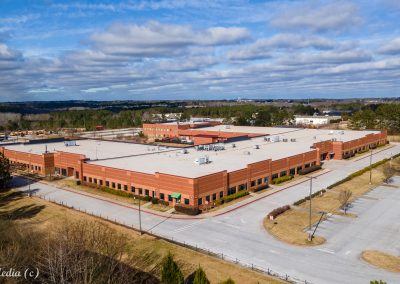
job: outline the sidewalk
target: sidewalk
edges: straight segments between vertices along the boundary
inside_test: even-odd
[[[269,196],[277,193],[281,191],[303,183],[308,181],[310,179],[308,177],[304,177],[293,182],[290,182],[284,185],[280,186],[275,186],[271,185],[269,190],[268,188],[265,192],[259,194],[255,193],[251,193],[249,198],[232,204],[220,209],[210,212],[206,212],[196,216],[192,216],[180,214],[172,213],[174,212],[173,208],[165,212],[156,211],[145,207],[148,203],[142,205],[140,211],[157,216],[172,219],[205,219],[220,216],[253,203],[259,200]],[[39,180],[29,177],[19,175],[26,179],[34,180],[39,183],[45,184],[59,189],[77,194],[94,198],[100,200],[105,201],[122,206],[128,208],[139,211],[139,206],[138,206],[121,201],[87,192],[83,192],[79,190],[74,189],[70,187],[63,187],[51,182],[43,180]],[[317,175],[313,176],[315,177],[321,176],[331,171],[328,169],[323,169]]]

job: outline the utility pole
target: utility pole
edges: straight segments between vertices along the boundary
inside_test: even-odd
[[[310,176],[310,183],[309,200],[310,201],[309,208],[309,230],[311,234],[312,218],[312,211],[311,213],[312,207],[312,196],[311,198],[312,192],[312,184],[313,176]]]
[[[140,235],[142,235],[142,231],[141,218],[141,202],[140,197],[138,197],[139,205],[139,216],[138,214],[139,218],[139,229]],[[136,199],[136,197],[133,198]]]
[[[370,171],[369,182],[370,186],[372,183],[372,149],[371,147],[370,156],[370,167],[369,165]]]

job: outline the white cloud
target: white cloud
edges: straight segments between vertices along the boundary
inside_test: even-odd
[[[378,51],[383,54],[387,54],[392,55],[400,54],[400,37],[397,37],[381,47]]]
[[[244,28],[232,27],[228,28],[222,27],[212,27],[205,30],[193,30],[190,26],[166,24],[152,21],[144,25],[130,25],[114,24],[104,32],[96,33],[90,37],[90,42],[99,50],[108,54],[113,54],[135,56],[144,56],[167,57],[173,54],[177,54],[181,53],[183,49],[194,45],[207,46],[228,45],[237,43],[249,37],[249,32]]]
[[[346,30],[354,26],[359,25],[362,21],[361,17],[357,14],[357,8],[353,3],[340,1],[334,1],[330,3],[323,5],[316,4],[316,2],[308,2],[295,5],[292,5],[271,19],[270,24],[275,27],[279,28],[300,30],[303,29],[307,29],[318,32],[325,31],[341,31]]]
[[[266,58],[271,57],[271,53],[278,49],[300,49],[304,48],[325,49],[329,49],[334,48],[337,44],[332,40],[323,37],[313,36],[308,36],[293,34],[278,34],[268,38],[257,39],[254,43],[250,44],[237,48],[231,50],[228,54],[228,58],[235,60],[244,60]]]
[[[103,92],[111,90],[107,87],[94,87],[96,88],[91,88],[83,90],[81,90],[81,92],[88,93],[92,93]]]

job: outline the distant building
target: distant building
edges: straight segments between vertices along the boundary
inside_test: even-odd
[[[331,123],[331,121],[336,121],[341,119],[341,116],[319,116],[313,115],[315,116],[310,116],[296,115],[295,118],[295,124],[298,125],[315,125],[313,126],[323,125]]]

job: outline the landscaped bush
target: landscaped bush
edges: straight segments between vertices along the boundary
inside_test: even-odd
[[[169,202],[168,201],[160,200],[159,198],[158,203],[165,206],[169,206]]]
[[[293,203],[293,205],[297,206],[301,204],[310,199],[310,197],[308,196],[306,197],[301,199]],[[322,190],[314,192],[311,196],[311,198],[313,198],[319,195],[321,195],[321,193],[325,193],[326,191],[327,190],[323,189]]]
[[[251,191],[256,192],[257,192],[267,188],[269,187],[267,184],[256,188]]]
[[[176,204],[174,208],[178,212],[189,215],[197,215],[201,213],[201,211],[200,209]]]
[[[289,205],[288,205],[286,205],[275,209],[268,214],[268,218],[273,219],[274,219],[281,214],[282,214],[291,208],[290,207]]]
[[[81,181],[79,180],[77,180],[76,183],[76,185],[81,185]]]
[[[298,173],[300,175],[304,175],[320,169],[322,168],[321,165],[315,165],[313,166],[299,170]]]
[[[384,159],[380,161],[375,163],[370,166],[363,168],[363,169],[349,175],[345,178],[327,187],[329,189],[331,189],[345,182],[349,181],[354,178],[360,176],[365,173],[371,170],[372,169],[377,167],[389,161],[389,159]],[[395,158],[399,155],[396,155],[392,157]]]
[[[248,195],[250,193],[246,190],[241,190],[243,191],[239,191],[233,194],[225,196],[226,197],[223,197],[224,202],[230,202],[238,198]]]
[[[293,179],[293,176],[291,175],[287,176],[283,176],[276,178],[272,180],[272,184],[279,184],[290,180]]]
[[[152,198],[151,200],[152,204],[159,204],[159,199],[157,198]]]
[[[133,196],[133,195],[127,192],[113,189],[111,188],[106,187],[102,187],[101,189],[104,193],[105,192],[119,196],[124,197],[125,197],[129,198]]]
[[[223,203],[224,205],[224,199],[222,198],[223,199],[219,199],[215,201],[215,205],[218,206],[222,205]]]

